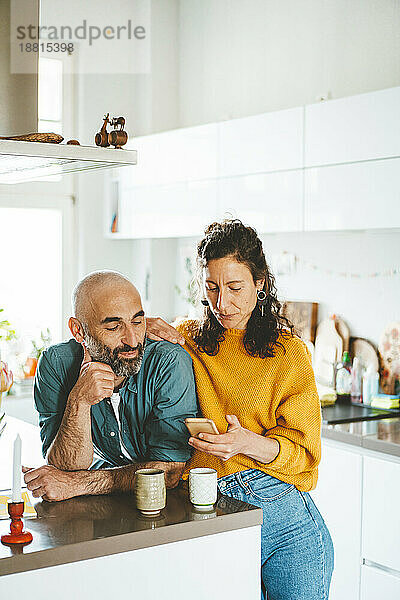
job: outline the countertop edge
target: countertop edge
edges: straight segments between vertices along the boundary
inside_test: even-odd
[[[382,455],[400,458],[400,444],[384,439],[378,439],[376,434],[361,434],[343,431],[332,428],[323,424],[321,434],[322,439],[331,440],[347,444],[354,447],[370,450]]]
[[[386,440],[377,439],[372,436],[365,435],[363,442],[362,447],[376,452],[391,456],[400,457],[400,445]]]
[[[363,447],[363,440],[362,436],[352,433],[340,431],[333,429],[329,428],[329,426],[323,425],[321,433],[322,438],[329,439],[349,444],[354,446]]]
[[[262,510],[256,508],[252,510],[239,513],[224,515],[204,521],[173,524],[159,529],[138,531],[110,537],[57,547],[30,553],[22,556],[11,556],[0,560],[0,577],[65,564],[73,563],[109,555],[113,555],[127,552],[211,535],[261,525],[262,521]]]

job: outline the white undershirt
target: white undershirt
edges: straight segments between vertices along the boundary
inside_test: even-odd
[[[111,399],[111,403],[118,425],[119,439],[122,452],[127,459],[132,460],[132,458],[127,451],[124,446],[121,435],[121,425],[119,415],[119,411],[120,397],[118,392],[116,392],[112,394]]]

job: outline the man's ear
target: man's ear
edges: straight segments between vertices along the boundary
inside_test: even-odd
[[[82,343],[84,340],[84,334],[82,326],[80,322],[77,318],[73,317],[70,317],[68,324],[70,330],[73,336],[77,342]]]

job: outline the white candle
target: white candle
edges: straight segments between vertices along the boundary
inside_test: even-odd
[[[22,502],[21,489],[21,439],[18,434],[14,442],[13,455],[13,477],[12,498],[12,502]]]

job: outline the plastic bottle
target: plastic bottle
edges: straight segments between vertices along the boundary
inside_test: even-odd
[[[336,374],[336,381],[337,403],[344,403],[350,401],[351,385],[352,380],[351,373],[351,362],[349,354],[347,351],[345,351],[342,358],[342,362],[338,364]]]
[[[372,398],[378,394],[379,390],[379,372],[375,371],[372,365],[369,366],[363,376],[362,383],[363,381],[362,390],[362,400],[365,405],[370,405]]]
[[[362,403],[362,367],[360,359],[356,356],[353,361],[353,365],[351,371],[351,402],[358,403]]]

